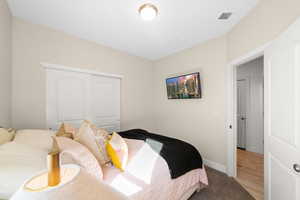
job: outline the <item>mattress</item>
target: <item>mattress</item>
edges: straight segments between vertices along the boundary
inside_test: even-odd
[[[205,168],[193,170],[175,179],[171,179],[171,178],[168,166],[165,160],[146,143],[144,141],[128,139],[125,139],[128,145],[129,151],[129,161],[126,170],[123,172],[113,167],[109,166],[103,168],[104,180],[105,182],[117,190],[134,200],[183,200],[189,198],[184,195],[188,192],[192,192],[190,195],[196,190],[208,185],[208,182]]]

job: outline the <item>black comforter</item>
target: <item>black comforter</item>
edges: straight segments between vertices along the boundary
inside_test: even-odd
[[[123,138],[142,140],[149,144],[153,150],[160,154],[164,158],[168,165],[172,180],[190,171],[195,169],[202,168],[202,160],[201,156],[195,147],[190,144],[180,140],[164,136],[151,133],[141,129],[134,129],[126,131],[122,132],[119,132],[120,136],[125,137]]]

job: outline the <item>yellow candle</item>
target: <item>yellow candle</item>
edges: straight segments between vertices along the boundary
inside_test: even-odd
[[[59,157],[60,157],[58,145],[56,140],[53,136],[53,147],[51,152],[47,154],[49,155],[47,157],[48,175],[48,186],[55,186],[59,184],[61,179],[60,172],[60,161]]]

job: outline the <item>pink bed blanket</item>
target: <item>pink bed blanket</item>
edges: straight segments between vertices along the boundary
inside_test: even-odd
[[[165,160],[146,143],[140,140],[125,139],[128,145],[129,151],[129,161],[125,173],[113,167],[103,167],[104,181],[117,190],[134,200],[180,200],[188,190],[198,184],[199,188],[208,185],[208,181],[205,169],[206,168],[193,170],[175,179],[171,179],[171,178],[168,166]]]

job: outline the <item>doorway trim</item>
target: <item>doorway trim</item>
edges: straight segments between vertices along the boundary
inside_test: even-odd
[[[237,113],[236,115],[237,109],[237,85],[236,80],[237,74],[237,67],[241,65],[264,55],[265,50],[269,47],[272,42],[269,42],[265,44],[245,55],[239,58],[234,60],[227,65],[227,69],[226,74],[227,80],[227,121],[225,131],[227,135],[227,175],[233,177],[237,176],[237,137]],[[266,71],[264,71],[265,76]],[[267,91],[264,91],[264,95],[265,93]]]

